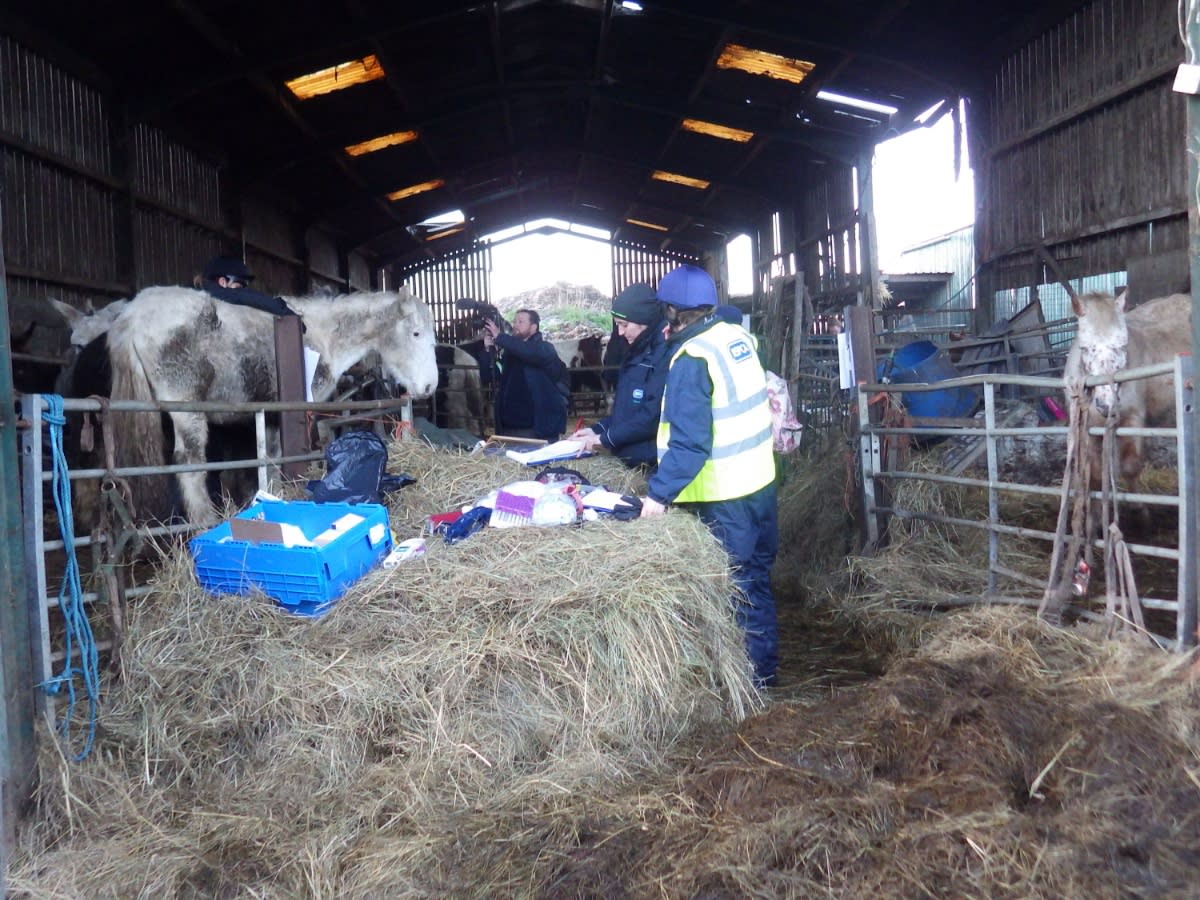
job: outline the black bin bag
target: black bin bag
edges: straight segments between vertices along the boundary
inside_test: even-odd
[[[315,502],[368,503],[383,503],[381,494],[415,483],[415,479],[407,475],[389,475],[384,472],[388,457],[387,444],[372,431],[355,431],[342,434],[328,445],[325,452],[326,474],[322,479],[308,482],[307,489]]]

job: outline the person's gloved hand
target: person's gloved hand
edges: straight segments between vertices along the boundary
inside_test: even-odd
[[[638,518],[644,515],[643,508],[643,502],[636,497],[628,495],[621,495],[622,502],[614,505],[611,515],[619,521],[627,521]]]

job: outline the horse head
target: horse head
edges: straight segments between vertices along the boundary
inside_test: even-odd
[[[1117,298],[1103,292],[1072,297],[1072,306],[1077,318],[1076,344],[1080,371],[1070,374],[1086,376],[1113,375],[1126,367],[1129,335],[1124,313],[1127,293],[1123,292]],[[1107,417],[1118,406],[1120,385],[1115,383],[1097,385],[1094,389],[1092,403],[1096,412]]]
[[[389,307],[389,315],[394,315],[395,321],[388,333],[388,339],[381,342],[376,349],[380,356],[384,374],[405,386],[410,395],[418,399],[428,397],[436,390],[438,381],[435,329],[431,310],[423,300],[403,289],[398,295],[394,307]]]
[[[70,330],[70,345],[76,352],[107,331],[118,316],[123,312],[129,301],[125,300],[114,301],[96,310],[89,299],[83,311],[54,298],[48,298],[49,302],[66,322]]]

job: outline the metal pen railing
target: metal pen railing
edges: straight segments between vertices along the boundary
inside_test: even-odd
[[[889,516],[988,531],[987,588],[981,597],[959,598],[959,602],[1039,604],[1035,600],[1000,594],[998,578],[1004,577],[1029,587],[1046,588],[1046,582],[1002,565],[999,556],[999,537],[1003,535],[1053,542],[1057,535],[1049,531],[1000,521],[1000,493],[1061,496],[1062,488],[1000,479],[998,441],[1003,438],[1036,436],[1065,443],[1068,429],[1063,425],[1013,426],[997,422],[997,387],[1011,385],[1061,397],[1063,379],[994,373],[953,378],[930,384],[863,384],[858,386],[858,439],[867,543],[878,548]],[[1126,545],[1132,555],[1167,560],[1177,565],[1176,599],[1141,597],[1143,607],[1175,613],[1175,635],[1159,640],[1181,649],[1196,644],[1197,602],[1196,569],[1196,466],[1191,452],[1195,413],[1191,356],[1182,356],[1171,362],[1127,370],[1112,376],[1091,376],[1085,380],[1085,387],[1171,374],[1176,384],[1176,425],[1169,427],[1117,428],[1116,436],[1175,440],[1179,473],[1177,493],[1170,495],[1116,490],[1114,497],[1121,502],[1177,510],[1177,545],[1163,546],[1145,542]],[[916,440],[950,436],[984,442],[987,477],[887,469],[883,447],[888,439],[903,438]],[[952,390],[965,387],[983,388],[983,420],[913,418],[900,427],[871,421],[872,398],[885,394]],[[963,487],[987,492],[988,519],[980,521],[907,508],[883,500],[883,486],[908,480]],[[1089,435],[1102,437],[1104,428],[1092,427]],[[1088,537],[1094,547],[1104,547],[1101,539]],[[1099,499],[1099,492],[1089,491],[1091,497]]]

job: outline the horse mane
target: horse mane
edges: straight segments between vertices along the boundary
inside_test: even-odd
[[[377,315],[390,308],[393,304],[397,306],[401,316],[420,316],[428,307],[406,288],[402,287],[399,291],[357,291],[339,294],[318,293],[313,295],[289,297],[284,298],[287,303],[303,315],[320,314],[324,311],[335,312],[341,316],[351,304],[364,315]]]

